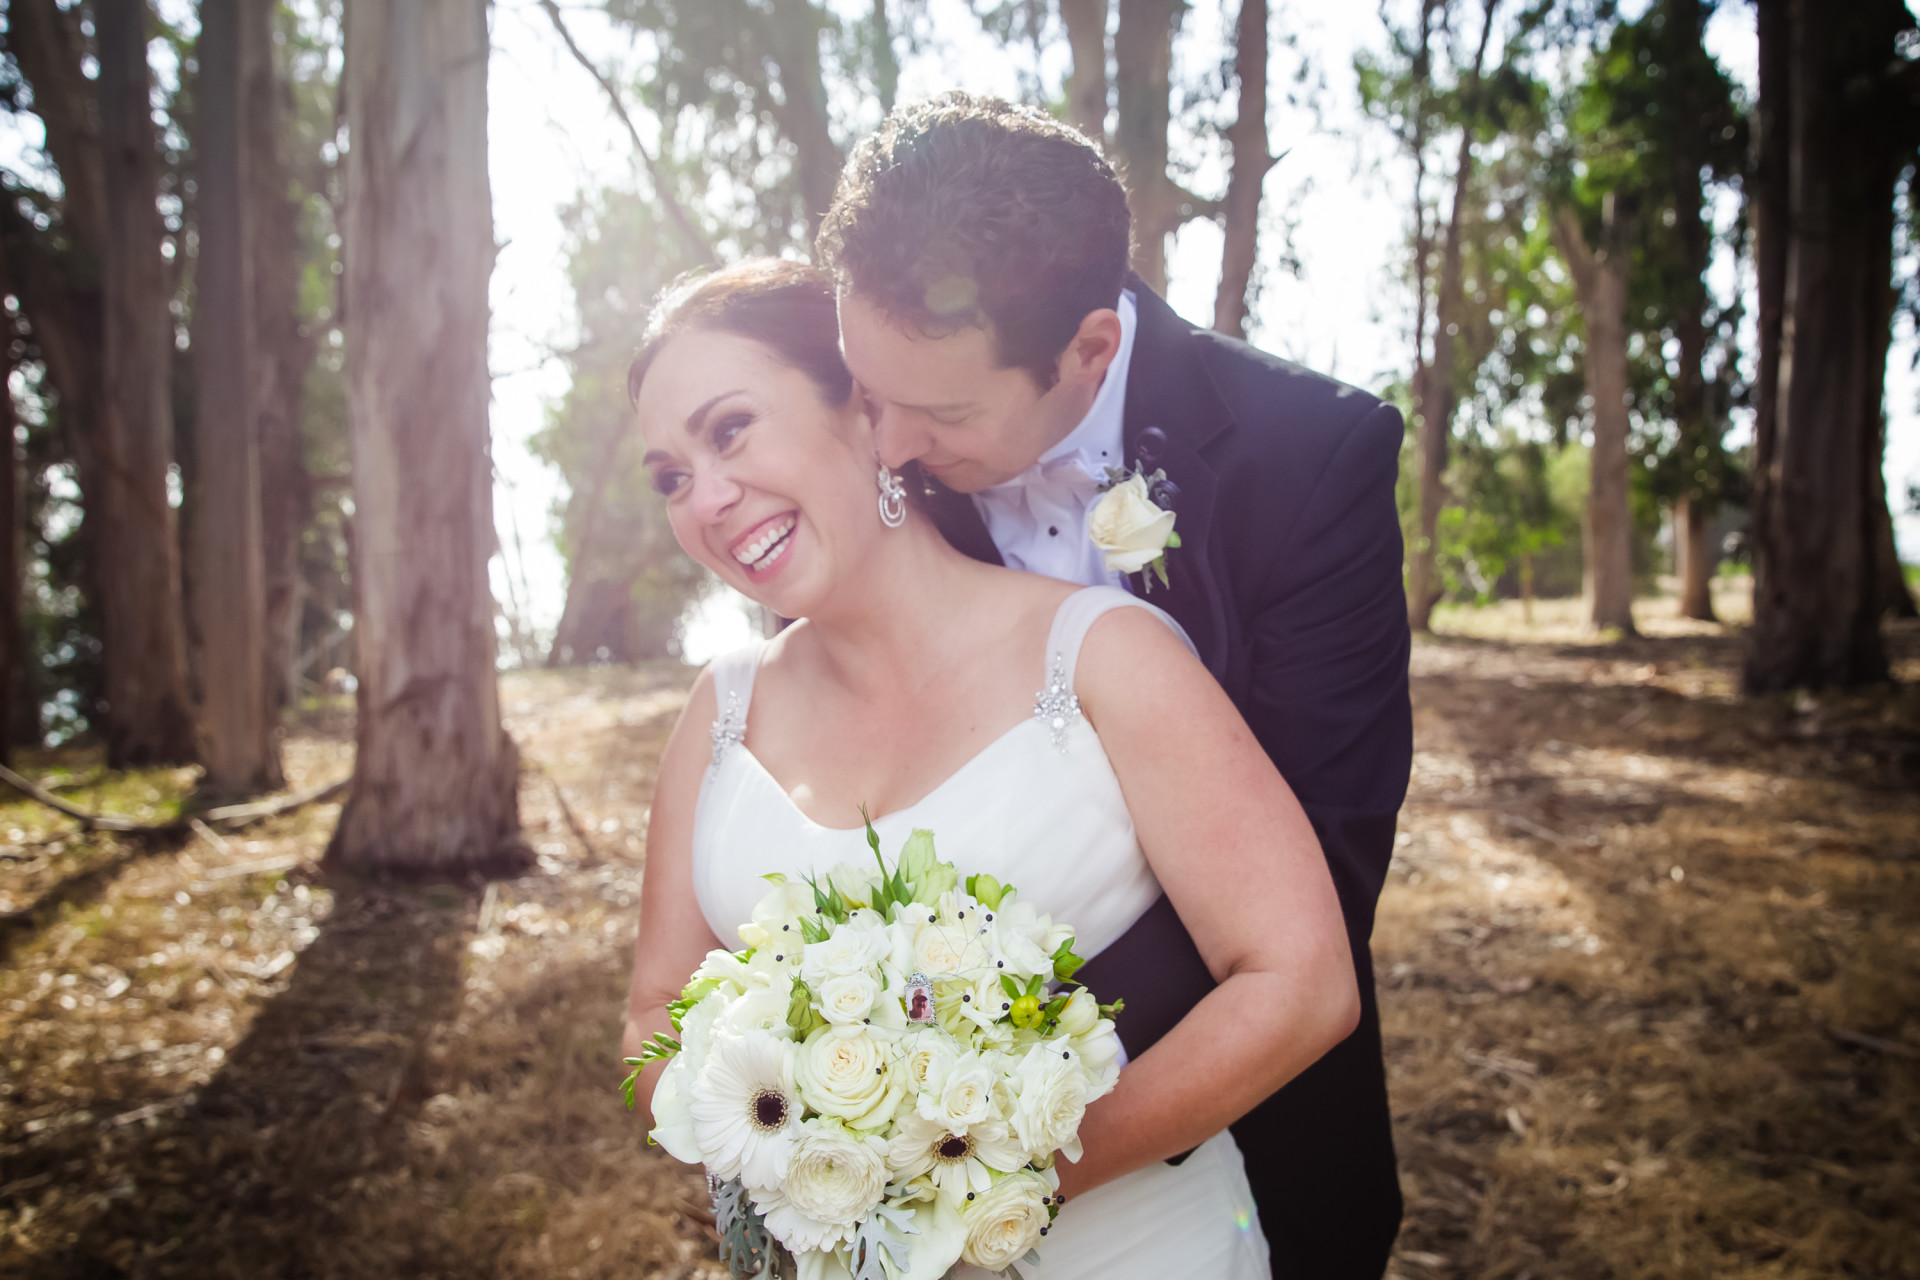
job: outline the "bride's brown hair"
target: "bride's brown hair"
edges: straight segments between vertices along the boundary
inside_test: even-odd
[[[814,382],[824,402],[836,408],[848,403],[854,382],[840,354],[835,289],[830,275],[806,263],[758,257],[700,276],[683,277],[661,293],[654,308],[640,347],[629,368],[626,383],[630,402],[636,402],[646,374],[664,346],[676,335],[695,330],[729,333],[760,343]]]

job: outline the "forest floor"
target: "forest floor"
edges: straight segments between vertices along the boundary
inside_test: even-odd
[[[1610,644],[1579,639],[1567,604],[1447,612],[1415,650],[1416,769],[1374,942],[1407,1210],[1394,1277],[1920,1277],[1920,629],[1892,634],[1902,688],[1855,695],[1737,701],[1738,630],[1681,622],[1658,600],[1641,603],[1644,637]],[[39,1277],[717,1277],[699,1177],[644,1146],[643,1122],[618,1103],[618,1037],[654,766],[691,673],[664,665],[507,675],[503,705],[526,758],[520,808],[539,866],[510,883],[411,885],[356,878],[321,860],[338,808],[323,805],[222,838],[97,836],[21,801],[0,806],[0,1274]],[[178,806],[192,773],[102,774],[82,752],[29,759],[30,771],[81,805],[159,818]],[[285,746],[291,786],[344,776],[351,764],[351,708],[329,706],[299,717]]]

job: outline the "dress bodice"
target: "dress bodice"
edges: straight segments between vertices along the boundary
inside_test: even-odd
[[[937,854],[966,874],[987,873],[1018,888],[1024,901],[1077,929],[1075,951],[1089,959],[1120,937],[1161,894],[1141,849],[1119,783],[1095,730],[1080,712],[1074,682],[1080,645],[1094,620],[1116,607],[1148,608],[1185,640],[1185,632],[1165,613],[1117,588],[1092,586],[1067,597],[1056,614],[1046,650],[1046,684],[1036,695],[1034,713],[1008,729],[916,803],[874,820],[884,853],[893,857],[916,827],[933,831]],[[699,796],[693,839],[694,886],[704,915],[715,935],[730,946],[768,886],[762,876],[777,871],[792,876],[826,873],[839,863],[870,861],[862,827],[825,827],[808,818],[744,743],[755,676],[764,640],[715,660],[713,672],[720,713],[713,729],[714,755]]]

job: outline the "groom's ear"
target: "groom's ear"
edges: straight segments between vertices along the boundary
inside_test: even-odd
[[[1123,334],[1122,324],[1116,309],[1103,308],[1088,313],[1059,357],[1058,383],[1098,384],[1119,352]]]

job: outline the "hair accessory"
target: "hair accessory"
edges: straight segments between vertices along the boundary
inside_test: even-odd
[[[887,528],[899,528],[904,524],[906,517],[906,495],[904,486],[898,476],[882,463],[877,465],[877,482],[879,489],[878,510],[880,519]]]

